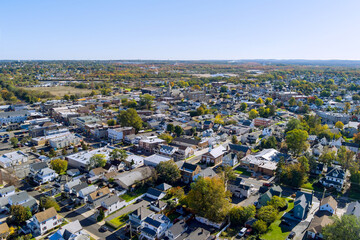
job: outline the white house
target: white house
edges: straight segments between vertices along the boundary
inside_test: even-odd
[[[76,179],[74,180],[73,180],[69,182],[68,182],[64,185],[64,189],[66,192],[70,192],[73,187],[80,184],[81,182],[81,180],[80,179]]]
[[[155,188],[149,188],[147,192],[146,191],[146,196],[150,198],[155,200],[159,200],[165,197],[166,193]]]
[[[28,161],[28,155],[21,151],[16,151],[12,152],[3,154],[0,158],[0,165],[4,168],[8,168],[16,165],[20,165]]]
[[[320,183],[321,183],[326,187],[334,187],[337,191],[341,191],[343,187],[347,177],[347,172],[343,170],[340,166],[336,166],[334,167],[328,167],[327,172],[325,176],[325,178],[320,179]]]
[[[90,166],[90,158],[96,154],[104,154],[107,161],[109,161],[110,157],[110,153],[115,149],[112,147],[107,146],[105,147],[99,148],[92,150],[88,150],[80,152],[70,155],[66,157],[68,161],[69,166],[76,168],[83,169],[88,169]]]
[[[251,192],[251,186],[245,184],[245,182],[239,177],[232,181],[229,182],[227,187],[228,189],[234,196],[239,197],[243,197],[247,198],[250,196]]]
[[[87,201],[89,194],[90,194],[96,191],[97,190],[97,186],[95,185],[89,185],[89,186],[82,189],[78,192],[78,196],[86,201]]]
[[[90,240],[90,235],[85,231],[83,229],[78,219],[77,221],[71,222],[69,223],[59,229],[56,233],[52,234],[49,238],[49,240]]]
[[[147,239],[151,240],[160,239],[165,233],[168,228],[172,226],[172,224],[169,218],[162,214],[155,214],[155,215],[151,217],[147,217],[143,222],[143,227],[141,228],[141,232],[140,239]]]
[[[101,202],[101,208],[103,208],[105,216],[107,216],[116,211],[120,209],[126,205],[126,201],[120,198],[116,195],[111,195],[113,196],[105,197]]]
[[[144,163],[146,166],[150,166],[155,167],[161,162],[167,161],[171,160],[171,158],[157,154],[153,154],[155,155],[152,155],[148,157],[144,158]]]
[[[53,181],[58,175],[55,171],[47,167],[47,168],[42,169],[35,175],[34,180],[36,182],[40,184],[42,184]]]
[[[332,214],[334,214],[336,212],[337,206],[337,202],[331,195],[325,198],[321,201],[319,210],[322,211],[326,211]]]
[[[32,232],[36,235],[37,234],[43,235],[46,232],[60,225],[63,221],[63,220],[60,215],[58,215],[54,207],[50,207],[52,208],[47,209],[44,211],[37,213],[30,219],[26,221],[27,225],[31,231]]]
[[[0,189],[0,197],[5,197],[15,194],[15,188],[14,186],[11,186],[7,187]]]
[[[131,168],[134,169],[140,167],[144,165],[144,158],[140,156],[136,155],[128,155],[128,156],[125,161],[126,162],[130,165],[131,165]]]

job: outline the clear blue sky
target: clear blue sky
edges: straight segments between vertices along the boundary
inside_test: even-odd
[[[0,0],[0,59],[166,59],[176,60],[201,59],[360,59],[360,0],[181,0]]]

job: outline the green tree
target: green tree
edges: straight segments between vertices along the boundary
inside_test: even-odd
[[[110,159],[114,160],[125,161],[127,159],[128,155],[126,151],[127,150],[115,148],[110,154]]]
[[[233,135],[231,140],[232,144],[238,144],[238,140],[236,135]]]
[[[57,173],[60,174],[65,173],[68,167],[68,161],[60,159],[53,159],[55,160],[51,160],[50,165],[53,170]]]
[[[261,220],[257,220],[253,225],[253,227],[256,233],[257,233],[261,234],[266,232],[267,230],[267,225],[265,221]]]
[[[345,214],[340,218],[339,218],[335,215],[333,218],[334,222],[322,228],[322,235],[324,236],[324,240],[332,240],[336,239],[349,240],[356,240],[360,239],[360,218],[355,216],[356,215],[349,215]]]
[[[247,109],[248,105],[247,103],[243,102],[242,104],[241,102],[240,109],[241,111],[245,111]]]
[[[228,87],[224,85],[222,87],[221,85],[220,92],[227,92],[228,91]]]
[[[172,142],[173,138],[170,134],[164,133],[163,133],[157,137],[159,137],[159,138],[164,140],[169,144]]]
[[[243,226],[246,221],[255,216],[256,210],[255,206],[254,205],[250,205],[245,207],[240,206],[236,206],[230,209],[229,213],[231,225],[234,226]]]
[[[287,132],[291,131],[295,129],[302,129],[300,120],[295,118],[293,118],[289,120],[286,126],[286,128],[285,132]]]
[[[84,150],[88,150],[88,146],[83,140],[81,143],[81,148]]]
[[[298,129],[295,129],[288,132],[287,133],[286,139],[286,143],[288,147],[292,152],[293,154],[297,155],[305,151],[308,147],[307,138],[308,140],[308,134],[306,131]]]
[[[19,142],[17,138],[16,137],[12,137],[11,139],[10,137],[10,142],[14,148],[18,146],[18,142]]]
[[[340,121],[339,121],[335,123],[335,127],[342,130],[344,126],[344,124]]]
[[[10,212],[12,216],[13,220],[13,222],[15,222],[18,224],[24,223],[24,222],[32,217],[32,215],[31,211],[29,207],[24,207],[21,205],[12,205],[10,208]]]
[[[295,106],[296,104],[296,100],[293,96],[291,99],[290,97],[289,104],[291,106]]]
[[[52,207],[54,207],[56,211],[60,211],[60,207],[58,203],[57,203],[55,199],[48,197],[41,197],[40,200],[40,205],[39,203],[40,209],[48,209]]]
[[[277,147],[278,142],[277,141],[275,136],[271,136],[266,139],[263,139],[261,142],[261,146],[263,149],[267,149],[272,148],[276,149]]]
[[[307,178],[307,174],[301,163],[297,163],[293,164],[290,164],[282,167],[281,172],[281,176],[280,177],[281,181],[283,184],[295,187],[299,187],[306,182]]]
[[[107,122],[108,126],[115,126],[116,124],[116,120],[114,119],[109,119]]]
[[[275,195],[276,196],[273,196],[268,204],[269,205],[273,206],[275,209],[279,210],[285,208],[287,205],[286,199],[280,197]]]
[[[62,153],[60,153],[64,156],[67,155],[67,151],[64,147],[62,150]]]
[[[135,109],[131,108],[129,108],[129,109],[121,111],[118,117],[118,119],[122,126],[131,127],[135,128],[136,132],[138,132],[141,128],[143,124],[143,122],[137,113]]]
[[[104,210],[101,208],[100,207],[99,214],[97,217],[97,221],[100,222],[105,218]]]
[[[75,146],[73,150],[73,153],[77,153],[78,152],[78,148]]]
[[[249,113],[249,119],[253,119],[257,118],[259,114],[258,111],[254,110],[256,109],[251,109]]]
[[[351,169],[352,167],[356,166],[356,162],[354,160],[355,153],[353,151],[349,150],[344,146],[341,146],[338,151],[337,154],[337,159],[343,168],[347,169]]]
[[[277,216],[278,212],[276,208],[270,205],[266,205],[268,206],[264,206],[259,209],[257,216],[258,219],[262,220],[268,224],[270,224],[275,221]]]
[[[56,156],[56,152],[54,148],[51,148],[49,151],[49,156],[51,157],[55,157]]]
[[[260,96],[255,102],[255,103],[260,104],[264,104],[264,102]]]
[[[227,185],[229,181],[232,181],[236,179],[236,175],[232,167],[227,165],[223,166],[219,166],[216,171],[218,174],[222,179],[225,185],[225,189],[227,189]]]
[[[273,101],[273,99],[269,97],[265,99],[265,104],[268,105],[272,103]]]
[[[184,131],[181,126],[177,125],[176,127],[175,125],[174,133],[178,136],[176,137],[180,137],[183,133]]]
[[[348,102],[345,103],[344,112],[347,113],[348,113],[351,107],[350,103]]]
[[[163,181],[167,183],[172,184],[179,180],[181,178],[181,174],[180,171],[174,161],[170,160],[171,161],[164,161],[159,163],[156,168],[159,178]]]
[[[314,104],[315,102],[315,105],[319,107],[323,105],[323,100],[319,98],[316,98]]]
[[[89,161],[91,162],[89,163],[91,167],[103,167],[105,166],[107,162],[106,157],[104,154],[96,154],[92,156]]]
[[[139,101],[140,106],[146,108],[146,109],[150,109],[153,103],[153,101],[155,98],[154,96],[147,94],[145,94],[140,96],[140,103]]]
[[[63,96],[63,98],[64,100],[69,101],[70,100],[70,96],[66,94]]]
[[[185,200],[190,208],[195,211],[198,215],[206,218],[211,221],[218,222],[222,221],[228,213],[230,206],[230,192],[225,191],[224,183],[221,179],[216,177],[212,178],[206,177],[199,177],[196,181],[191,184],[191,189],[187,196]]]
[[[322,153],[319,158],[319,161],[328,165],[331,165],[336,159],[336,152],[334,151],[326,151]]]
[[[167,126],[167,132],[172,133],[174,132],[175,128],[173,124],[169,123]]]

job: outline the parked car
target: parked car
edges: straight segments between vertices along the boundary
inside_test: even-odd
[[[108,227],[107,227],[104,225],[103,224],[100,228],[101,231],[105,232],[109,230]]]
[[[296,233],[292,231],[292,233],[291,231],[286,240],[290,240],[294,238],[296,234]]]
[[[243,237],[245,234],[247,230],[247,228],[242,228],[238,234],[239,237]]]
[[[274,186],[273,185],[272,183],[263,183],[263,186],[270,187]]]

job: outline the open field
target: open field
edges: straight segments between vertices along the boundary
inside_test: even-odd
[[[57,86],[53,87],[41,87],[27,88],[23,88],[29,90],[48,91],[55,96],[62,97],[66,94],[68,94],[69,95],[78,93],[79,94],[86,94],[91,92],[93,90],[88,89],[84,89],[76,88],[68,86]]]

